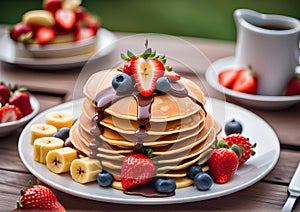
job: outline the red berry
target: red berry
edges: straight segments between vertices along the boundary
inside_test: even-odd
[[[163,62],[162,64],[159,60],[153,59],[148,59],[150,58],[145,59],[140,57],[130,63],[132,64],[131,65],[133,76],[136,82],[138,89],[142,96],[146,97],[150,96],[154,92],[156,85],[156,83],[157,79],[164,75],[165,68],[164,67]]]
[[[2,84],[0,84],[0,96],[1,100],[0,103],[3,105],[9,101],[10,95],[10,90],[6,85]]]
[[[235,144],[239,147],[242,152],[242,156],[239,161],[240,166],[241,165],[247,161],[251,156],[255,154],[253,148],[255,148],[255,144],[253,145],[249,142],[248,138],[245,137],[238,133],[234,133],[224,138],[224,140],[228,145],[230,147]]]
[[[57,199],[54,194],[49,188],[42,185],[33,185],[25,190],[19,201],[17,201],[17,203],[18,209],[33,210],[45,211],[52,210],[56,210],[65,211],[65,209]]]
[[[1,108],[0,109],[0,123],[5,123],[18,120],[22,118],[23,117],[21,112],[19,108],[17,106],[13,105],[7,105]]]
[[[127,155],[123,161],[122,165],[121,174],[121,183],[124,190],[128,190],[128,189],[143,185],[149,182],[155,177],[156,173],[156,168],[152,160],[145,155],[138,153],[133,153],[128,155]]]
[[[55,13],[55,19],[57,23],[65,29],[72,29],[76,22],[76,15],[74,11],[62,9],[58,9]]]
[[[211,175],[215,182],[222,184],[228,182],[235,173],[238,167],[239,163],[238,157],[234,151],[230,149],[223,148],[219,148],[213,150],[208,160],[208,164],[210,172]]]
[[[75,40],[78,41],[93,37],[96,35],[93,29],[91,29],[86,27],[82,28],[84,27],[78,27],[75,34]]]
[[[288,96],[295,95],[300,95],[300,74],[295,74],[295,75],[290,81],[288,85],[284,94],[284,95]]]
[[[33,111],[30,101],[30,97],[29,93],[23,91],[21,92],[17,92],[10,98],[9,103],[9,104],[14,105],[16,105],[20,110],[23,116],[23,117],[29,114]]]
[[[230,70],[225,70],[219,73],[218,78],[220,84],[225,87],[231,89],[234,83],[244,71],[244,69],[228,69]]]
[[[50,41],[54,39],[55,35],[55,31],[51,28],[45,27],[41,27],[37,29],[36,35],[37,43],[42,45],[45,44],[49,43]]]
[[[62,0],[46,0],[44,3],[44,9],[51,12],[52,14],[56,14],[54,13],[59,9],[61,9],[62,5]]]
[[[234,90],[240,92],[251,94],[257,94],[257,81],[252,71],[253,70],[247,69],[249,70],[244,71],[236,80],[232,86],[232,90]]]

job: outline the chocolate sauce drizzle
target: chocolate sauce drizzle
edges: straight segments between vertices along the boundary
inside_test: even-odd
[[[103,140],[99,137],[103,132],[104,128],[100,125],[100,121],[104,119],[104,110],[109,107],[114,103],[127,96],[134,96],[137,103],[137,121],[139,125],[138,129],[134,132],[137,139],[133,149],[134,152],[140,152],[143,146],[143,138],[147,137],[147,132],[146,125],[150,124],[151,112],[151,107],[154,101],[154,95],[160,95],[155,93],[148,97],[145,97],[138,93],[134,91],[130,93],[124,94],[118,94],[112,86],[111,86],[101,91],[95,95],[92,101],[96,106],[96,115],[92,119],[94,126],[89,130],[93,138],[89,145],[91,151],[89,156],[99,160],[102,167],[101,158],[97,157],[98,150],[97,149],[102,146]],[[207,113],[202,103],[193,97],[189,95],[187,90],[183,84],[179,82],[171,82],[171,88],[168,92],[168,94],[181,98],[188,97],[197,104],[205,111],[205,117]]]

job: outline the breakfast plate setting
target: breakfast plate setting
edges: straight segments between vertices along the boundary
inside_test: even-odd
[[[286,108],[294,105],[300,103],[300,95],[287,96],[281,95],[283,96],[256,95],[249,94],[235,91],[224,87],[219,84],[218,77],[219,73],[225,70],[232,69],[236,69],[241,68],[236,65],[234,56],[230,57],[223,58],[213,62],[206,71],[205,76],[207,81],[213,88],[231,98],[245,105],[256,108],[268,110],[277,110]]]
[[[48,170],[46,166],[33,160],[33,146],[30,142],[30,129],[31,125],[45,122],[45,115],[50,112],[61,111],[72,111],[75,118],[80,116],[83,99],[79,99],[59,105],[42,112],[38,115],[25,127],[20,136],[18,146],[18,150],[22,161],[30,172],[36,177],[48,185],[63,192],[79,197],[87,199],[106,202],[139,205],[151,205],[172,204],[198,201],[220,197],[242,190],[259,181],[271,171],[276,164],[278,160],[280,152],[280,148],[279,141],[275,132],[265,121],[253,113],[241,107],[219,100],[211,98],[207,98],[206,109],[222,126],[229,120],[233,118],[243,121],[243,134],[250,137],[257,145],[255,150],[256,152],[255,156],[249,159],[244,165],[239,168],[231,180],[224,184],[220,184],[214,183],[210,189],[206,191],[198,191],[195,186],[190,186],[185,188],[177,189],[174,196],[162,198],[148,198],[140,196],[125,195],[122,191],[111,188],[103,188],[99,186],[97,182],[93,182],[85,184],[81,184],[73,181],[69,173],[61,174],[56,174]],[[222,130],[221,135],[225,133]]]
[[[28,53],[26,56],[21,54],[16,50],[19,46],[24,44],[17,44],[10,38],[9,34],[4,34],[0,39],[0,43],[2,50],[0,53],[0,59],[4,62],[17,65],[28,68],[43,70],[60,70],[66,68],[71,68],[83,66],[91,57],[93,60],[101,58],[107,55],[113,51],[116,38],[114,34],[105,28],[100,28],[94,40],[81,42],[85,45],[77,44],[61,44],[56,50],[51,47],[46,47],[47,49],[41,47],[28,49],[39,55],[47,53],[48,58],[38,57],[28,57]],[[93,44],[95,42],[96,48],[94,52],[88,52],[81,54],[77,51],[81,50],[85,47]],[[73,55],[66,57],[54,57],[53,55],[59,55],[62,51],[65,55],[65,53],[78,52],[78,55]]]

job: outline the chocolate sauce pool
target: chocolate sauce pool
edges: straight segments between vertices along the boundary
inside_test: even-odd
[[[110,86],[96,94],[92,101],[96,106],[96,115],[92,119],[94,126],[90,130],[91,135],[93,136],[93,140],[90,142],[89,147],[91,150],[89,157],[93,158],[97,158],[100,162],[102,166],[101,159],[96,157],[98,152],[98,148],[104,143],[99,136],[103,133],[103,126],[101,126],[99,122],[104,119],[104,110],[109,107],[114,103],[127,96],[134,96],[137,103],[137,121],[139,125],[138,129],[134,132],[137,139],[137,141],[133,149],[135,152],[139,152],[143,146],[143,138],[147,136],[146,125],[150,123],[151,113],[151,107],[154,100],[155,93],[148,97],[145,97],[138,93],[135,92],[119,95],[112,86]],[[205,111],[205,115],[207,114],[203,104],[199,101],[193,97],[189,95],[187,90],[183,84],[178,82],[171,82],[171,88],[168,92],[170,95],[181,98],[188,97],[197,104]],[[175,195],[175,192],[170,194],[164,194],[156,192],[153,186],[149,184],[144,186],[133,189],[128,191],[124,191],[124,193],[132,195],[140,195],[148,197],[165,197]]]

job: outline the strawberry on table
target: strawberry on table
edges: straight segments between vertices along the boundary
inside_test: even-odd
[[[253,149],[255,148],[256,144],[254,144],[252,145],[249,141],[249,139],[242,135],[238,133],[235,133],[223,138],[223,141],[227,143],[229,147],[232,147],[234,144],[238,146],[240,149],[242,153],[242,155],[240,159],[239,160],[239,165],[241,165],[245,163],[250,157],[255,155],[255,151]]]
[[[23,89],[18,89],[14,94],[9,100],[9,104],[12,105],[16,105],[20,110],[23,116],[23,117],[29,114],[33,111],[30,101],[30,96],[28,92],[21,90]]]
[[[156,173],[156,168],[153,162],[150,158],[143,154],[139,153],[132,153],[128,155],[127,155],[123,161],[122,165],[121,174],[121,183],[124,190],[126,190],[139,186],[143,185],[149,182],[155,177]]]
[[[55,19],[57,23],[65,29],[72,29],[76,22],[76,15],[74,11],[63,9],[58,9],[55,13]]]
[[[65,211],[65,209],[57,199],[54,194],[48,187],[41,185],[31,185],[31,183],[29,183],[28,187],[25,191],[21,191],[21,196],[19,200],[18,202],[17,200],[17,208],[23,210],[21,209],[28,210],[33,210],[46,211],[50,210]]]
[[[5,105],[4,107],[0,108],[0,124],[18,120],[22,118],[23,117],[21,112],[19,108],[17,106],[13,105]]]
[[[222,148],[218,148],[213,150],[208,160],[208,164],[210,172],[211,175],[214,181],[220,184],[222,184],[228,182],[235,173],[239,165],[239,160],[237,154],[232,149]]]

